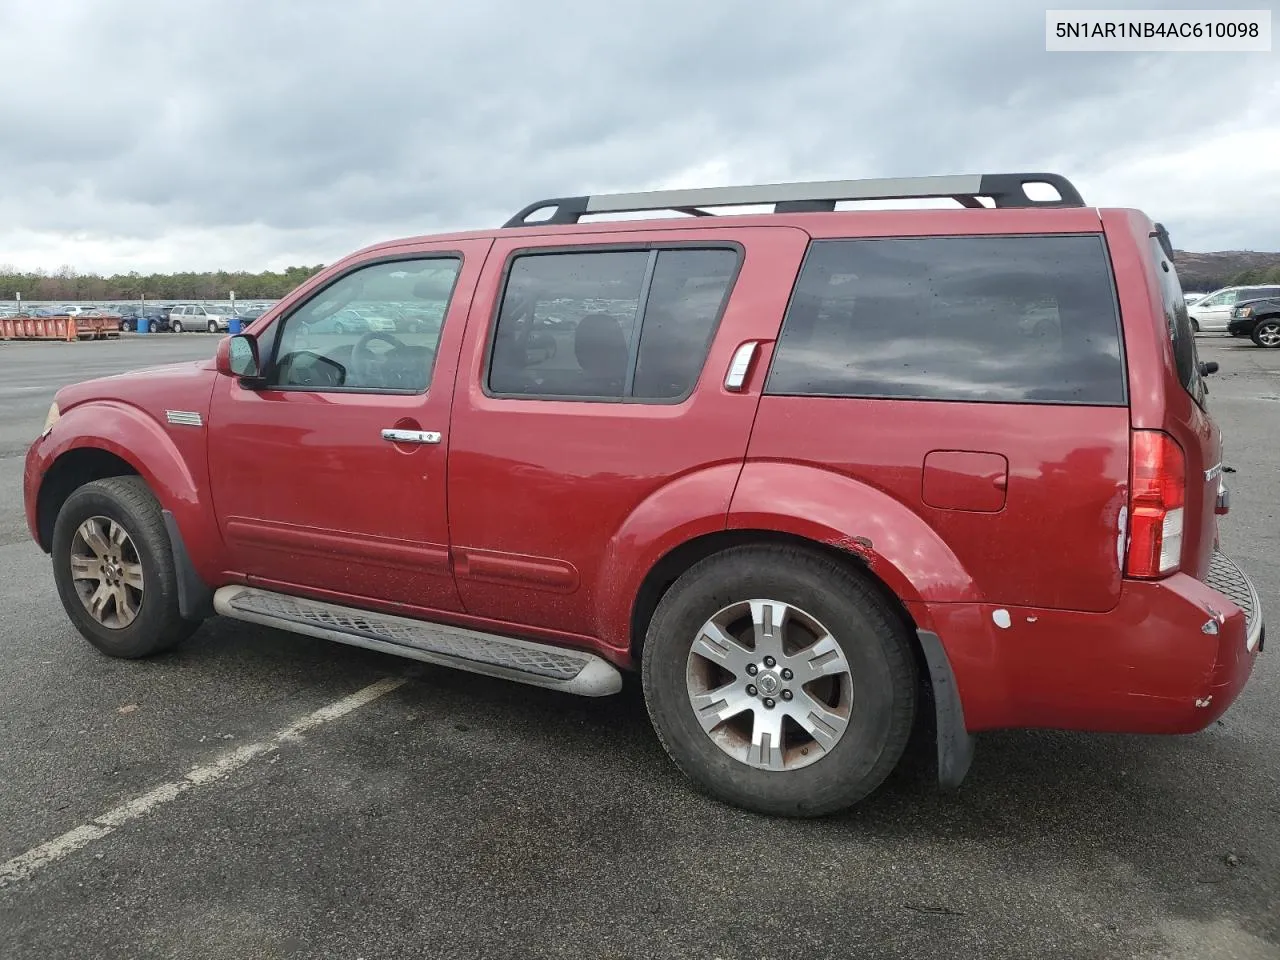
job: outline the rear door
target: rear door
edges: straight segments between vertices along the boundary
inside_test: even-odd
[[[667,485],[686,483],[689,495],[727,511],[755,416],[759,383],[737,392],[724,387],[732,358],[745,341],[773,340],[809,235],[790,227],[719,228],[605,233],[564,246],[564,236],[497,238],[474,303],[453,412],[449,472],[449,508],[455,575],[468,614],[592,637],[599,636],[594,612],[604,560],[621,526],[641,504]]]
[[[1097,235],[998,235],[814,240],[776,347],[748,458],[816,464],[888,493],[937,531],[990,602],[1094,611],[1110,609],[1120,597],[1121,512],[1126,503],[1130,427],[1117,309],[1104,240]]]

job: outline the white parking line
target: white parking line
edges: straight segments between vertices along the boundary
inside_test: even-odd
[[[219,757],[207,764],[195,767],[180,779],[163,784],[142,795],[130,800],[83,824],[0,865],[0,890],[25,879],[42,868],[108,835],[119,827],[143,816],[158,806],[173,800],[189,790],[222,780],[258,757],[277,750],[281,745],[323,724],[340,718],[404,685],[409,677],[389,677],[374,683],[348,696],[308,714],[264,740],[242,746]]]

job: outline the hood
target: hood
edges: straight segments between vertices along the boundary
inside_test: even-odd
[[[152,366],[68,385],[57,392],[54,399],[62,412],[78,404],[95,401],[119,401],[142,407],[160,407],[197,402],[200,410],[206,407],[216,373],[214,359],[181,362]]]

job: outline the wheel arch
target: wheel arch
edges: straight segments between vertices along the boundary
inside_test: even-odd
[[[54,524],[63,505],[75,490],[90,482],[117,476],[139,476],[140,472],[131,462],[111,451],[95,446],[82,446],[68,450],[57,457],[46,472],[38,490],[36,507],[37,543],[47,554],[51,549]]]
[[[917,693],[926,709],[917,712],[917,736],[932,746],[936,756],[938,785],[943,789],[956,789],[965,778],[973,758],[974,745],[965,723],[963,705],[945,644],[932,629],[932,624],[913,614],[907,603],[879,576],[864,553],[793,533],[772,529],[739,528],[712,532],[687,540],[667,552],[647,572],[636,595],[631,614],[631,659],[640,664],[648,626],[663,596],[683,573],[702,561],[733,547],[752,545],[773,545],[803,550],[834,563],[869,587],[901,625],[915,660],[919,687]]]

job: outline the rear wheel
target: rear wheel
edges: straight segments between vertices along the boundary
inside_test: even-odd
[[[677,765],[707,792],[730,803],[763,813],[815,817],[849,807],[877,788],[895,767],[912,732],[916,703],[916,666],[905,627],[869,585],[829,559],[800,549],[749,545],[724,551],[692,567],[665,593],[647,633],[642,662],[644,693],[655,731]]]
[[[1252,337],[1255,343],[1260,346],[1270,348],[1280,347],[1280,319],[1269,319],[1260,322],[1255,328]]]
[[[200,624],[181,618],[178,607],[177,583],[171,547],[158,503],[139,477],[115,477],[89,483],[76,490],[63,505],[55,523],[52,546],[55,582],[65,610],[81,634],[102,652],[115,657],[139,658],[165,650],[191,634]]]

